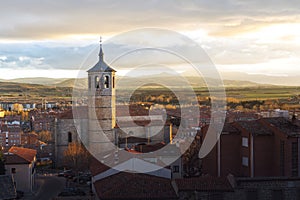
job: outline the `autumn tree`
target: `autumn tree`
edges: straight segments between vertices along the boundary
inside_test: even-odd
[[[47,143],[52,141],[52,137],[50,132],[48,131],[42,130],[44,131],[42,131],[38,133],[38,139],[43,142]]]
[[[69,143],[68,147],[64,152],[64,159],[66,166],[70,167],[71,168],[77,172],[82,171],[88,169],[89,161],[89,154],[85,148],[81,143],[77,142],[71,142],[73,143]]]

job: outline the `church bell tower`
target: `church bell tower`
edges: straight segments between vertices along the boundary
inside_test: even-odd
[[[89,120],[88,131],[89,135],[88,139],[89,149],[96,153],[102,153],[105,151],[111,150],[112,147],[115,142],[114,128],[116,124],[116,120],[115,97],[115,70],[104,62],[104,54],[102,48],[102,42],[100,37],[100,43],[99,60],[92,68],[88,70],[88,116]]]

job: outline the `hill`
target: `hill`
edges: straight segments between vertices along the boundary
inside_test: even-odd
[[[6,82],[23,83],[31,84],[48,85],[52,85],[56,84],[65,80],[67,80],[67,78],[61,79],[48,78],[42,77],[34,77],[30,78],[21,78],[5,80],[4,79],[0,79],[1,82]]]
[[[291,86],[300,86],[300,77],[295,75],[296,76],[277,76],[258,74],[250,74],[239,72],[222,72],[221,75],[224,78],[222,79],[228,80],[245,81],[245,80],[253,82],[260,84],[270,84],[274,85]]]
[[[37,96],[41,97],[45,96],[60,97],[64,97],[71,96],[72,92],[72,88],[62,87],[48,86],[36,84],[29,84],[27,83],[21,84],[13,82],[0,82],[0,95],[3,96],[26,96],[28,97],[33,96]]]

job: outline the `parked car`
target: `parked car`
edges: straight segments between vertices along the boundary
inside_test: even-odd
[[[81,184],[84,184],[88,182],[89,181],[91,181],[91,175],[86,174],[82,174],[84,175],[75,176],[73,179],[74,182],[78,182],[77,181]]]
[[[57,174],[59,175],[57,176],[68,178],[72,178],[76,175],[75,174],[72,170],[66,170]]]

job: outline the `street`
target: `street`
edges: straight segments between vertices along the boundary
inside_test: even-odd
[[[36,192],[37,192],[35,196],[27,197],[23,198],[25,199],[36,200],[42,200],[40,199],[46,200],[50,200],[55,197],[64,189],[65,185],[65,178],[54,176],[43,176],[41,175],[37,177],[36,182],[39,188],[38,188]]]

